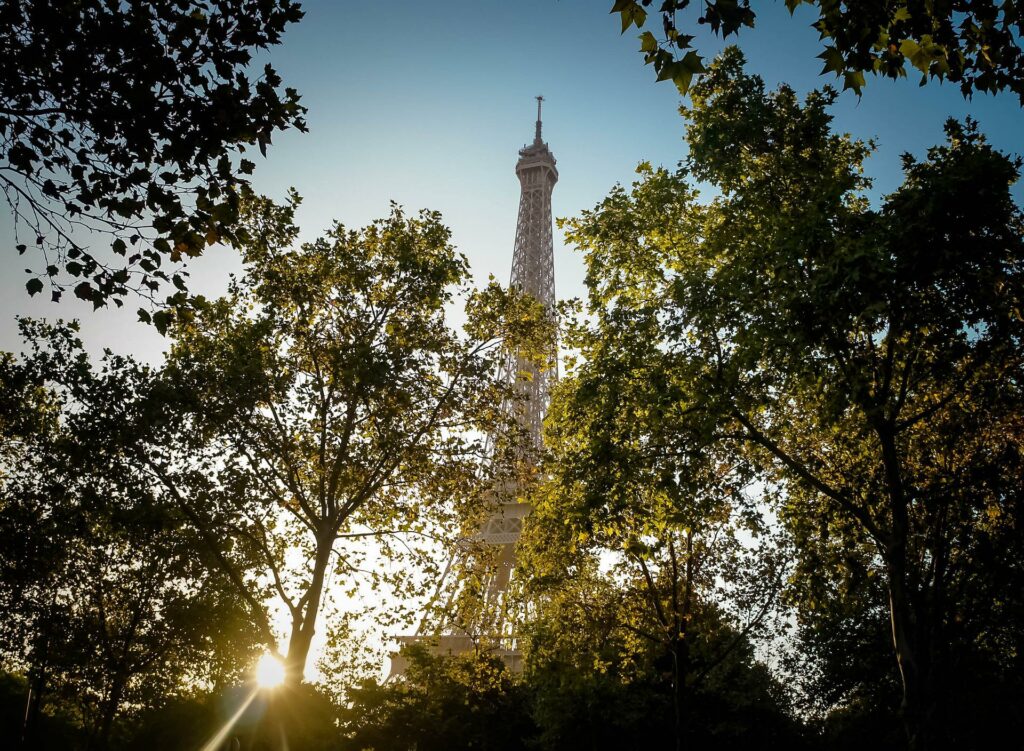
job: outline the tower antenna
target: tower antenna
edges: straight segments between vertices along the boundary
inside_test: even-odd
[[[542,103],[545,98],[540,95],[535,97],[538,105],[535,138],[535,143],[541,143],[541,131],[542,127],[541,112]]]

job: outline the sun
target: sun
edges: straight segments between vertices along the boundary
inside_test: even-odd
[[[282,661],[278,658],[270,653],[265,653],[259,660],[256,666],[255,671],[256,680],[259,686],[266,689],[278,687],[284,682],[285,676],[285,667]]]

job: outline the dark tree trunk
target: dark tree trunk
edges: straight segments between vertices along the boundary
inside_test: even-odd
[[[121,705],[127,683],[127,676],[120,670],[114,677],[107,699],[103,705],[100,721],[96,734],[96,741],[93,747],[100,751],[106,751],[110,743],[110,737],[114,721]]]
[[[926,739],[926,721],[929,715],[926,688],[927,668],[921,648],[910,594],[907,590],[903,560],[899,560],[900,553],[892,552],[887,555],[887,570],[889,581],[890,613],[893,643],[901,678],[902,688],[901,712],[908,742],[908,748],[912,751],[923,751],[927,748]]]
[[[685,638],[677,638],[672,647],[674,727],[675,751],[681,751],[687,745],[685,740],[688,726],[686,686],[686,676],[689,669],[689,646]]]
[[[33,671],[35,675],[30,675],[29,685],[22,730],[20,741],[20,749],[32,749],[38,746],[37,740],[39,720],[46,683],[45,671]]]
[[[891,532],[884,553],[887,576],[893,644],[901,677],[902,689],[901,713],[910,751],[926,751],[931,730],[930,725],[933,715],[929,647],[926,636],[927,614],[918,607],[920,599],[910,582],[907,569],[909,529],[908,502],[902,478],[894,432],[891,428],[880,431],[881,447],[891,514]]]

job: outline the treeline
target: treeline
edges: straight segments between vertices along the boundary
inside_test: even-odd
[[[784,748],[983,749],[1020,734],[1024,643],[1023,511],[1024,221],[1011,193],[1021,162],[991,148],[973,121],[946,123],[947,141],[904,163],[904,183],[876,201],[863,168],[873,145],[831,130],[830,89],[799,98],[787,86],[770,92],[730,49],[690,87],[686,156],[675,171],[640,165],[638,180],[565,225],[587,264],[588,299],[563,309],[561,340],[575,356],[551,401],[546,447],[521,556],[518,595],[532,604],[521,634],[525,672],[514,676],[488,653],[445,659],[415,648],[404,679],[354,681],[336,696],[304,684],[310,647],[332,589],[404,595],[380,626],[395,630],[430,589],[438,550],[453,543],[461,520],[480,511],[488,456],[481,435],[514,432],[499,406],[510,397],[492,375],[510,351],[541,358],[555,333],[536,302],[495,286],[472,292],[467,268],[437,214],[399,211],[357,231],[337,225],[313,242],[297,245],[294,195],[282,206],[233,186],[231,233],[247,269],[219,301],[195,299],[162,320],[170,350],[160,367],[109,353],[94,361],[85,352],[74,324],[22,321],[25,352],[0,357],[0,613],[3,735],[28,748],[198,748],[249,699],[251,667],[258,652],[279,650],[272,611],[287,614],[285,687],[253,699],[222,743],[257,748],[328,749]],[[460,303],[468,322],[458,330],[447,318]]]

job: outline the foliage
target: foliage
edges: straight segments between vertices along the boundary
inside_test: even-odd
[[[889,610],[908,739],[920,748],[941,737],[943,687],[955,685],[955,658],[964,647],[1006,679],[1016,673],[1014,634],[1019,634],[1017,595],[995,595],[999,617],[977,607],[972,582],[1016,578],[1022,558],[1019,511],[1022,223],[1009,192],[1020,163],[991,149],[972,122],[947,124],[948,143],[930,150],[925,161],[905,158],[905,183],[876,210],[867,203],[862,165],[871,145],[830,133],[827,108],[836,94],[813,92],[802,104],[786,86],[768,95],[760,79],[743,72],[739,53],[727,51],[693,89],[688,160],[674,173],[645,166],[631,192],[618,188],[594,210],[569,223],[569,237],[586,251],[594,340],[618,343],[641,342],[651,354],[633,378],[666,385],[676,409],[654,409],[628,392],[616,394],[620,407],[651,436],[650,445],[697,458],[708,451],[753,468],[764,487],[780,489],[776,512],[794,535],[805,567],[859,565],[883,584],[875,594]],[[834,607],[836,593],[796,577],[788,592],[806,624],[817,609]],[[622,359],[611,349],[587,366],[598,372],[621,373]],[[708,182],[721,197],[700,203],[691,181]],[[611,421],[604,439],[582,444],[584,452],[614,444]],[[821,581],[843,582],[844,572]]]
[[[1024,21],[1015,3],[992,0],[949,0],[939,3],[916,0],[890,0],[868,3],[844,3],[827,0],[785,0],[791,15],[801,4],[815,7],[819,18],[813,25],[825,47],[818,57],[824,61],[823,73],[833,73],[843,80],[843,89],[852,89],[860,95],[867,73],[893,78],[906,77],[909,68],[920,72],[922,85],[931,78],[958,83],[964,96],[1010,90],[1024,102],[1024,56],[1020,44]],[[665,34],[660,40],[652,30],[644,30],[640,38],[646,64],[652,64],[659,80],[673,80],[685,95],[695,77],[706,72],[700,53],[693,44],[695,29],[678,17],[692,6],[690,0],[666,0],[657,7]],[[756,13],[750,0],[707,0],[699,4],[697,24],[708,26],[713,33],[726,38],[756,24]],[[615,0],[610,13],[619,13],[623,34],[633,26],[643,30],[654,0]]]
[[[340,748],[356,750],[371,748],[381,751],[403,751],[414,747],[422,751],[440,751],[451,748],[508,751],[525,748],[533,730],[524,688],[515,684],[500,659],[486,655],[434,656],[423,644],[404,647],[409,666],[406,675],[393,682],[382,684],[370,680],[351,692],[349,705],[342,715],[342,730],[346,737]]]
[[[41,430],[7,430],[4,441],[11,454],[0,497],[0,596],[5,664],[25,670],[31,685],[27,728],[35,740],[44,706],[66,708],[94,747],[107,747],[126,706],[134,711],[157,704],[188,681],[214,685],[233,677],[253,649],[244,610],[220,577],[210,576],[195,555],[195,541],[164,500],[150,493],[145,478],[122,464],[97,463],[96,444],[114,453],[125,448],[100,415],[114,403],[131,398],[137,375],[109,354],[99,373],[90,366],[72,327],[21,323],[32,350],[20,363],[8,358],[1,369],[4,385],[20,384],[34,394],[44,393],[50,419]],[[5,428],[18,427],[18,420],[4,419]]]
[[[180,400],[152,422],[160,426],[156,440],[182,457],[179,463],[140,455],[214,551],[228,542],[249,551],[292,619],[287,652],[292,680],[301,678],[330,571],[348,591],[357,588],[363,554],[359,541],[374,538],[378,556],[410,551],[443,528],[456,503],[473,503],[479,445],[466,435],[492,412],[497,391],[490,381],[501,340],[464,338],[447,325],[446,311],[460,293],[468,297],[466,260],[450,246],[448,231],[433,212],[409,218],[395,206],[390,216],[356,232],[337,225],[323,238],[292,249],[298,229],[291,223],[297,197],[282,207],[252,196],[245,206],[247,272],[225,296],[177,327],[163,382]],[[386,569],[378,566],[367,573],[373,591],[385,582]],[[229,575],[243,593],[251,588],[228,564]],[[431,525],[430,513],[441,514],[440,527]],[[478,319],[474,332],[493,330]],[[400,566],[394,574],[401,579],[408,572]]]
[[[765,748],[801,748],[803,741],[799,724],[791,718],[781,686],[754,657],[749,635],[731,627],[722,612],[706,601],[691,614],[682,643],[651,634],[661,625],[652,613],[651,594],[644,584],[630,581],[623,586],[591,564],[575,569],[567,580],[550,589],[528,631],[528,665],[524,680],[533,698],[533,716],[539,730],[538,747],[554,749],[572,747],[596,749],[671,747],[696,748],[744,747],[755,742]],[[684,692],[676,691],[680,677],[685,681]]]
[[[49,707],[47,712],[37,717],[30,736],[26,738],[25,724],[29,683],[24,676],[5,671],[0,673],[0,731],[14,748],[26,745],[26,740],[35,748],[45,751],[74,748],[84,742],[85,734],[76,723],[74,715],[68,712],[66,706]]]
[[[686,386],[662,366],[673,357],[667,352],[656,308],[628,303],[642,300],[652,281],[617,271],[616,292],[630,302],[592,303],[588,320],[570,319],[564,342],[579,358],[555,392],[545,427],[549,454],[545,468],[548,481],[534,500],[526,561],[534,585],[530,600],[542,599],[563,588],[578,593],[582,609],[593,592],[579,589],[575,580],[599,559],[613,581],[612,624],[631,633],[632,650],[657,653],[668,662],[677,746],[683,746],[694,696],[734,649],[766,625],[766,617],[775,611],[784,565],[780,540],[774,537],[762,517],[765,489],[751,486],[753,471],[746,458],[704,446],[696,449],[679,441],[675,431],[691,409]],[[615,258],[631,271],[645,259],[628,251]],[[734,638],[719,638],[723,629],[735,631]],[[633,210],[615,217],[629,223]],[[712,640],[722,653],[706,650]]]
[[[254,80],[249,71],[254,52],[279,43],[285,27],[301,18],[302,12],[293,0],[203,0],[136,3],[11,1],[0,5],[0,166],[0,185],[16,218],[19,254],[32,247],[46,266],[35,270],[25,286],[30,294],[40,293],[48,281],[54,301],[68,289],[98,307],[112,300],[119,306],[130,288],[152,296],[166,280],[184,290],[183,276],[167,269],[166,263],[198,256],[209,243],[237,241],[238,188],[255,166],[238,155],[254,145],[264,152],[274,132],[290,127],[305,130],[297,93],[291,89],[281,90],[281,80],[268,64]],[[92,229],[111,235],[110,253],[94,253],[83,238]]]
[[[537,721],[544,745],[561,748],[572,737],[589,738],[590,748],[645,747],[670,744],[683,748],[751,739],[754,717],[760,717],[759,741],[767,744],[775,731],[781,744],[794,741],[778,689],[752,657],[751,638],[767,626],[777,603],[782,568],[774,544],[729,467],[715,466],[713,482],[682,469],[645,430],[651,424],[630,414],[633,395],[642,390],[653,396],[664,384],[629,379],[640,371],[628,368],[591,369],[595,347],[620,350],[618,342],[592,340],[579,330],[572,341],[587,361],[559,386],[548,425],[551,455],[547,466],[549,481],[535,497],[536,507],[529,520],[523,556],[531,601],[538,603],[536,618],[527,630],[528,655],[527,682],[534,689]],[[615,422],[613,439],[599,427]],[[624,411],[603,400],[612,394]],[[633,354],[645,347],[634,338]],[[613,718],[603,707],[616,706]]]
[[[606,600],[591,599],[583,608],[564,588],[556,590],[530,628],[531,662],[524,675],[512,676],[499,659],[486,653],[453,656],[437,655],[424,643],[404,647],[409,666],[404,675],[383,684],[370,680],[352,690],[342,714],[343,749],[474,748],[499,749],[641,749],[668,745],[674,737],[671,688],[665,651],[646,641],[638,651],[631,635],[604,606],[617,597],[610,581],[599,584],[590,576],[573,580],[594,595],[594,587],[605,587]],[[717,676],[694,695],[688,748],[738,747],[755,741],[768,748],[801,748],[800,731],[780,703],[778,686],[753,659],[748,642],[740,650],[732,650]],[[736,635],[726,629],[715,638],[727,641]],[[704,646],[712,651],[721,646],[713,639]],[[594,617],[597,610],[609,618]]]

